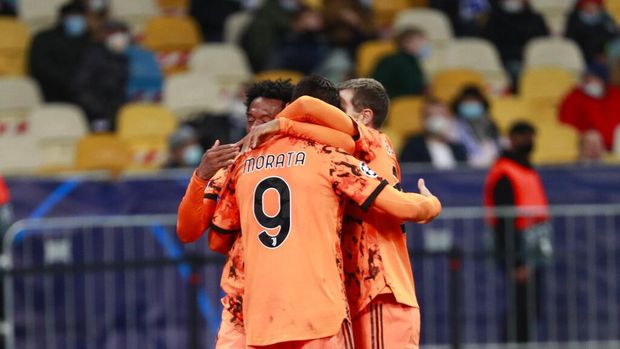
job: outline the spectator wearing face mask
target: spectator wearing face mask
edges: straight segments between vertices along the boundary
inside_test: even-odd
[[[454,33],[458,37],[475,37],[482,36],[482,31],[488,19],[491,8],[490,0],[429,0],[430,7],[436,8],[446,13],[450,19]]]
[[[587,62],[598,62],[603,63],[605,47],[611,40],[619,34],[617,25],[614,20],[606,10],[604,6],[603,0],[580,0],[576,4],[574,9],[569,16],[566,26],[565,32],[565,36],[575,41],[579,46]]]
[[[394,98],[406,95],[421,95],[425,92],[426,82],[424,73],[422,69],[420,60],[427,58],[430,54],[430,47],[425,34],[420,28],[410,27],[398,33],[395,39],[398,50],[398,52],[387,56],[380,60],[373,73],[372,77],[383,84],[390,98]]]
[[[465,146],[467,152],[468,162],[471,166],[478,167],[487,167],[493,163],[499,154],[500,149],[499,144],[498,130],[489,112],[489,102],[480,90],[475,86],[466,86],[454,100],[451,106],[453,113],[457,116],[456,128],[459,141]]]
[[[448,107],[438,99],[430,98],[425,103],[422,110],[424,129],[422,134],[415,135],[406,141],[400,156],[400,161],[418,163],[429,164],[438,169],[449,169],[457,167],[461,163],[465,163],[467,159],[466,149],[462,144],[456,141],[455,121]]]
[[[607,71],[604,66],[590,66],[584,75],[581,84],[573,89],[563,100],[559,109],[559,120],[574,127],[581,133],[591,130],[595,130],[599,132],[603,138],[604,143],[606,150],[611,150],[614,142],[614,131],[620,124],[620,88],[614,86],[609,84],[607,78]]]
[[[29,59],[29,69],[32,76],[38,82],[46,102],[68,102],[72,101],[70,86],[80,60],[85,51],[91,43],[85,15],[85,9],[81,4],[70,2],[61,7],[56,25],[52,28],[42,31],[35,36],[32,42]]]
[[[499,52],[503,64],[509,73],[513,82],[513,86],[516,86],[516,82],[522,67],[523,54],[524,48],[528,41],[537,37],[550,35],[544,19],[540,14],[533,11],[528,0],[499,0],[498,5],[492,10],[487,23],[483,31],[485,37],[493,43]]]
[[[129,65],[126,53],[131,43],[131,37],[127,27],[124,23],[116,21],[108,21],[103,24],[99,36],[99,43],[94,45],[86,52],[77,69],[73,83],[73,89],[75,97],[75,102],[83,108],[94,132],[102,132],[114,129],[114,123],[117,112],[126,100],[126,92],[129,73]]]
[[[168,142],[169,148],[169,158],[166,167],[169,168],[173,168],[196,167],[201,161],[204,151],[198,142],[198,138],[196,133],[193,128],[187,125],[181,125],[174,133],[170,135]]]

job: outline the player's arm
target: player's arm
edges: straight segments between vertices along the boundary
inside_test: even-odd
[[[419,184],[421,194],[411,193],[403,193],[388,185],[387,181],[379,178],[366,164],[348,156],[337,155],[340,159],[331,161],[330,173],[334,187],[359,205],[363,210],[367,210],[371,207],[378,209],[400,220],[427,223],[436,217],[441,211],[441,205],[438,199],[430,193],[421,180]]]
[[[346,114],[341,110],[319,99],[308,96],[302,96],[289,104],[287,107],[278,114],[278,118],[284,118],[295,121],[320,125],[336,130],[340,131],[352,137],[357,137],[358,131],[355,122]]]
[[[209,248],[214,251],[225,254],[230,250],[240,231],[240,215],[236,200],[233,178],[234,170],[230,170],[224,182],[223,187],[220,193],[220,199],[216,207],[210,223],[209,236]]]

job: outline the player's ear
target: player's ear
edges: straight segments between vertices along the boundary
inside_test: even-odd
[[[367,126],[371,124],[374,117],[374,114],[372,110],[368,108],[364,108],[361,113],[362,119],[363,124]]]

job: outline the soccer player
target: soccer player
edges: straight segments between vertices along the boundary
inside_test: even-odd
[[[212,148],[205,153],[199,166],[194,172],[178,209],[177,235],[182,242],[187,243],[195,241],[202,236],[210,224],[218,198],[224,184],[227,172],[227,168],[238,154],[239,147],[235,144],[221,145],[216,141]],[[223,271],[222,286],[227,295],[222,301],[224,306],[217,344],[217,348],[245,348],[241,310],[243,287],[243,265],[241,244],[236,240],[234,235],[224,235],[209,231],[209,244],[212,250],[229,255]],[[285,81],[263,81],[253,85],[246,91],[247,119],[248,132],[253,127],[273,119],[290,100],[293,86]],[[318,140],[327,139],[352,152],[354,145],[347,135],[320,126],[289,122],[282,125],[288,133],[294,135],[299,133],[314,134]]]
[[[356,346],[360,348],[419,348],[420,315],[406,241],[400,222],[385,214],[374,210],[364,213],[353,206],[347,209],[343,225],[343,244],[347,297],[350,305]],[[386,91],[380,83],[373,79],[352,79],[340,85],[342,105],[349,116],[356,120],[357,125],[336,109],[316,100],[305,97],[294,102],[278,116],[304,121],[314,122],[335,127],[357,138],[356,157],[369,161],[369,166],[396,188],[400,188],[400,167],[389,138],[378,131],[387,117],[389,101]],[[280,129],[281,119],[277,119],[250,133],[251,142],[257,143],[256,139]],[[384,323],[384,317],[391,320]]]
[[[323,348],[353,347],[353,342],[347,324],[349,316],[343,281],[343,264],[340,246],[340,233],[345,197],[351,198],[364,211],[374,206],[396,219],[423,222],[433,219],[440,211],[440,203],[419,180],[421,194],[405,194],[389,186],[387,180],[381,180],[368,166],[339,149],[302,139],[276,135],[261,146],[240,156],[232,167],[221,199],[213,219],[212,229],[224,234],[241,232],[241,239],[244,251],[245,271],[243,314],[247,345],[251,348]]]

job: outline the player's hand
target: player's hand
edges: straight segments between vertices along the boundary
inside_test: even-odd
[[[280,131],[280,123],[278,119],[275,119],[268,122],[258,125],[254,126],[242,141],[243,143],[241,147],[241,153],[244,153],[248,151],[253,149],[262,143],[267,137],[276,133]]]
[[[204,180],[208,180],[212,178],[217,171],[230,165],[234,162],[235,157],[239,154],[239,146],[236,144],[229,144],[221,145],[219,140],[216,140],[212,147],[205,152],[199,165],[196,170],[197,176]]]
[[[434,196],[430,191],[425,185],[425,183],[424,179],[420,178],[418,181],[418,187],[421,195],[428,197],[430,197]]]

